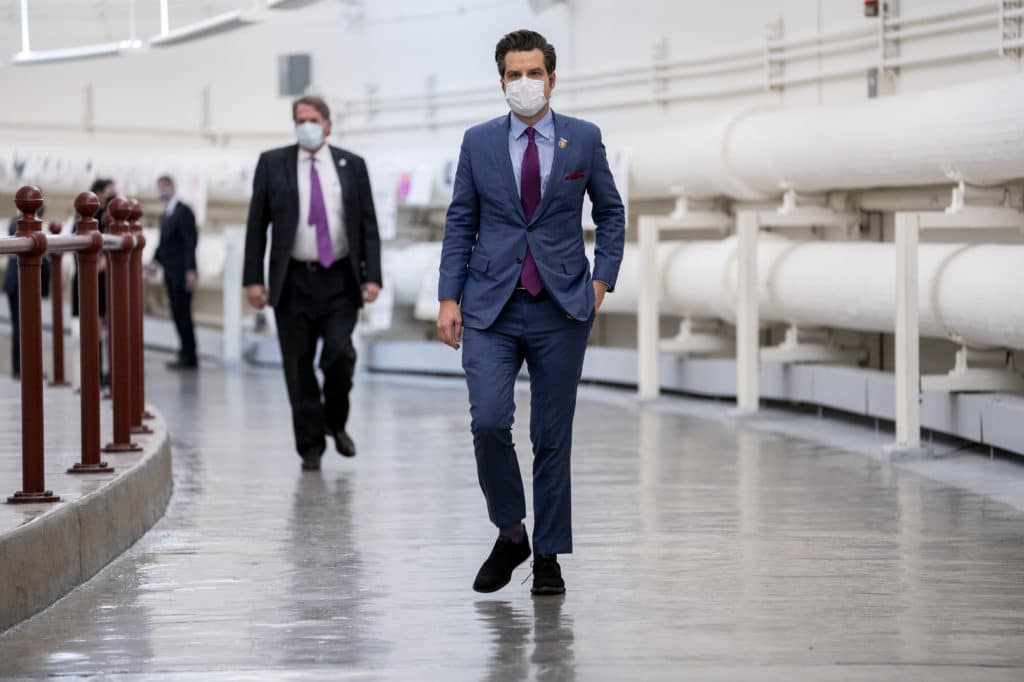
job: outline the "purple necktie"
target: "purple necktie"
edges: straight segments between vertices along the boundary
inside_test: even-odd
[[[521,180],[520,195],[522,208],[527,222],[531,220],[541,200],[541,181],[539,155],[535,140],[535,128],[527,127],[528,142],[521,166]],[[543,286],[536,263],[528,245],[520,277],[521,284],[531,295],[536,296],[543,290]]]
[[[331,240],[328,218],[319,177],[316,167],[316,157],[310,157],[310,202],[308,214],[308,224],[315,227],[318,258],[319,263],[325,268],[329,268],[334,263],[334,251]]]

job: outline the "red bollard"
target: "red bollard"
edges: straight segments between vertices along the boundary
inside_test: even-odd
[[[62,387],[70,385],[65,381],[63,308],[62,297],[62,253],[53,253],[49,255],[51,266],[51,284],[50,288],[52,319],[53,378],[50,384],[51,387]],[[59,235],[62,230],[61,223],[51,222],[49,226],[50,234]]]
[[[80,217],[76,229],[77,235],[90,237],[92,242],[89,248],[77,253],[79,272],[80,347],[82,376],[81,383],[81,461],[69,469],[67,473],[107,473],[115,470],[100,459],[100,369],[98,267],[103,241],[97,229],[98,223],[94,217],[100,206],[99,199],[92,192],[83,192],[75,199],[75,209]]]
[[[128,221],[131,211],[128,201],[122,197],[115,197],[107,207],[113,216],[111,231],[120,248],[108,252],[110,263],[107,282],[112,308],[108,310],[108,327],[112,350],[111,383],[113,391],[113,441],[103,448],[104,452],[119,453],[141,451],[140,447],[131,440],[131,336],[130,263],[134,242]]]
[[[107,332],[106,349],[106,360],[108,372],[108,377],[112,377],[113,357],[112,308],[111,282],[112,278],[112,263],[109,253],[105,252],[100,256],[105,259],[105,304],[106,314],[103,319],[105,323]],[[103,232],[110,233],[113,222],[113,216],[109,208],[104,212],[102,220]],[[112,386],[108,385],[102,396],[102,400],[112,400]],[[102,365],[100,371],[102,372]]]
[[[42,333],[41,276],[42,257],[47,248],[47,239],[41,228],[42,222],[34,217],[43,203],[43,195],[37,187],[25,186],[17,191],[15,203],[21,215],[16,236],[31,239],[33,243],[30,252],[18,254],[18,271],[21,344],[20,349],[21,363],[22,454],[23,489],[7,499],[8,503],[56,502],[61,499],[45,488],[44,453]]]
[[[135,239],[135,245],[130,258],[130,286],[132,382],[131,391],[131,432],[135,434],[149,434],[154,431],[143,423],[144,411],[144,360],[143,331],[143,278],[142,255],[145,240],[139,220],[143,213],[139,202],[135,199],[130,199],[130,231]]]

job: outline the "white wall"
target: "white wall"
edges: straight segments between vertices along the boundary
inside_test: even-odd
[[[148,49],[129,56],[38,66],[14,66],[0,60],[0,90],[8,96],[0,110],[0,154],[14,146],[101,149],[169,166],[208,156],[224,167],[249,164],[256,150],[291,141],[289,99],[277,97],[277,56],[305,51],[313,54],[316,90],[330,98],[340,116],[335,137],[344,145],[369,154],[408,155],[454,151],[464,126],[504,112],[493,62],[493,44],[506,31],[525,26],[544,32],[560,50],[560,91],[556,91],[555,106],[601,123],[609,148],[656,144],[668,132],[724,111],[757,105],[807,106],[840,104],[866,98],[863,69],[872,59],[865,52],[805,60],[786,68],[791,76],[854,64],[857,73],[769,91],[756,86],[745,93],[694,98],[670,104],[650,103],[651,85],[644,76],[614,88],[591,86],[569,93],[578,76],[627,66],[650,65],[656,54],[670,60],[763,46],[771,29],[787,38],[871,26],[878,22],[864,17],[861,0],[634,0],[578,0],[535,16],[526,0],[372,0],[362,16],[335,0],[325,0],[300,11],[261,13],[262,22],[244,29],[174,47]],[[94,21],[78,6],[67,16],[69,2],[33,0],[33,48],[43,49],[126,37],[125,0],[108,0],[87,4],[105,13]],[[994,47],[988,56],[900,70],[894,91],[908,92],[1021,70],[1020,59],[996,56]],[[906,45],[903,55],[993,45],[993,29],[955,33]],[[396,110],[385,105],[371,117],[362,112],[371,86],[377,98],[436,92],[436,112]],[[210,13],[253,4],[252,0],[172,1],[172,26]],[[678,81],[668,86],[670,95],[757,81],[757,72]],[[16,2],[0,9],[0,45],[12,54],[20,43]],[[960,0],[901,0],[903,16],[962,6]],[[138,34],[145,37],[158,31],[157,3],[138,1]],[[456,104],[451,91],[477,89],[481,95],[472,104]],[[642,99],[628,106],[608,106],[615,98]],[[92,106],[85,104],[91,86]]]

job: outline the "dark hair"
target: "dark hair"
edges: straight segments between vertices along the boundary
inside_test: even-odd
[[[331,120],[329,107],[322,98],[315,96],[303,96],[294,101],[292,105],[293,115],[293,120],[296,119],[298,106],[304,104],[314,107],[327,122]]]
[[[508,52],[527,52],[537,49],[543,53],[545,67],[549,75],[555,72],[556,64],[556,55],[555,48],[539,33],[526,29],[523,29],[506,34],[496,45],[495,58],[500,77],[505,77],[505,58]]]
[[[110,178],[99,177],[94,180],[89,191],[95,194],[101,193],[108,187],[114,183],[114,180]]]
[[[171,185],[172,187],[175,186],[175,182],[171,176],[165,174],[158,177],[157,182],[160,183],[166,183]]]

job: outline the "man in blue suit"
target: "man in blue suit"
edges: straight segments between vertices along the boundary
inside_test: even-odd
[[[497,541],[473,583],[478,592],[494,592],[508,583],[514,569],[532,553],[523,521],[526,515],[524,490],[512,438],[515,380],[525,359],[530,376],[534,506],[533,594],[562,594],[566,590],[556,555],[572,552],[570,470],[572,427],[587,338],[606,292],[613,290],[622,258],[625,227],[624,208],[613,181],[598,127],[588,122],[554,113],[548,104],[555,82],[556,50],[538,33],[522,30],[508,34],[497,44],[495,58],[511,113],[469,129],[464,136],[446,225],[440,269],[438,334],[442,342],[457,349],[464,342],[462,361],[468,384],[478,478],[486,500],[490,521],[500,530]],[[593,276],[585,254],[581,217],[585,191],[591,197],[597,233]]]

